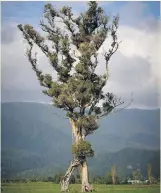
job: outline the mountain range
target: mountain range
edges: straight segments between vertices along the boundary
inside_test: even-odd
[[[61,170],[64,171],[72,158],[71,149],[72,140],[71,129],[69,122],[65,117],[65,113],[62,111],[53,107],[49,104],[22,102],[1,103],[1,121],[2,127],[1,131],[2,141],[1,145],[2,151],[2,178],[9,178],[18,175],[26,175],[31,176],[33,173],[44,174],[48,175]],[[102,174],[110,168],[113,163],[119,162],[115,164],[127,171],[125,173],[132,172],[127,168],[128,166],[135,167],[139,163],[145,172],[147,162],[153,163],[155,173],[158,170],[160,141],[160,117],[159,109],[151,110],[130,109],[126,109],[115,114],[112,114],[101,120],[99,129],[92,135],[88,137],[95,151],[95,157],[89,159],[90,171]],[[136,155],[138,155],[138,159],[137,161]],[[119,157],[123,157],[124,161]]]

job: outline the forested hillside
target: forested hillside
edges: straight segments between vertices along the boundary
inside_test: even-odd
[[[47,175],[62,170],[67,167],[71,158],[71,150],[70,146],[72,143],[71,129],[68,120],[64,119],[65,114],[62,111],[55,109],[49,104],[31,103],[2,103],[2,177],[8,177],[18,175],[16,174],[32,176],[34,172],[37,175]],[[94,147],[96,155],[94,159],[89,161],[91,162],[90,167],[90,171],[102,174],[110,169],[111,165],[115,163],[119,169],[123,169],[127,175],[132,171],[127,168],[130,165],[135,168],[139,163],[144,173],[145,173],[147,163],[150,162],[153,164],[153,171],[156,175],[159,165],[159,151],[152,151],[159,149],[159,110],[144,110],[128,109],[116,114],[106,117],[100,125],[100,129],[89,139]],[[98,169],[100,164],[102,167]]]

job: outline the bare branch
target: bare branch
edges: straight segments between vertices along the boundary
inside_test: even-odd
[[[121,111],[129,107],[133,101],[135,99],[131,98],[131,99],[129,103],[125,106],[119,109],[117,109],[117,107],[123,105],[124,103],[125,102],[121,101],[120,97],[118,100],[120,102],[116,102],[117,100],[115,100],[114,104],[113,102],[114,106],[112,106],[112,108],[110,112],[107,112],[102,114],[98,116],[99,119],[104,117],[105,116],[109,114],[113,114]],[[132,94],[130,95],[132,96]]]

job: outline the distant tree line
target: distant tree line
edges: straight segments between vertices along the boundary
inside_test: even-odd
[[[46,178],[35,177],[30,179],[21,178],[13,179],[2,179],[1,183],[20,183],[37,182],[51,182],[55,184],[59,184],[62,176],[63,175],[57,174],[53,177],[50,176]],[[98,175],[94,176],[91,178],[90,179],[90,183],[95,184],[104,184],[108,185],[109,184],[114,184],[112,178],[112,177],[108,172],[108,174],[104,176]],[[129,178],[128,176],[123,178],[121,177],[116,176],[115,181],[115,185],[120,184],[129,184],[128,180]],[[70,184],[81,184],[81,180],[79,174],[78,176],[72,175],[70,180]],[[153,177],[151,181],[148,183],[146,184],[155,184],[159,182],[160,182],[160,178],[155,178]],[[131,178],[131,179],[135,180],[132,178]]]
[[[110,171],[105,175],[104,176],[98,175],[94,175],[90,177],[90,183],[95,184],[111,184],[115,185],[120,184],[129,184],[129,179],[134,181],[138,180],[141,182],[145,182],[145,180],[149,182],[146,184],[155,184],[158,182],[160,182],[160,176],[152,176],[152,168],[150,163],[148,164],[147,165],[147,176],[143,176],[140,169],[138,168],[132,171],[132,174],[129,176],[124,176],[124,177],[117,174],[116,166],[114,165],[112,166]],[[37,182],[41,182],[39,181],[46,182],[51,182],[57,184],[59,184],[63,176],[63,174],[62,173],[58,173],[53,176],[45,177],[35,176],[31,178],[20,178],[2,179],[2,183],[18,183]],[[76,173],[74,176],[73,173],[70,179],[70,184],[81,184],[81,178],[80,174]]]

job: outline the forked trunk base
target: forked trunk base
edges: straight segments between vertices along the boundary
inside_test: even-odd
[[[81,164],[82,160],[80,160],[77,158],[73,160],[70,165],[66,173],[62,179],[60,183],[61,185],[61,192],[68,192],[69,190],[69,184],[70,178],[72,174],[73,170]]]

